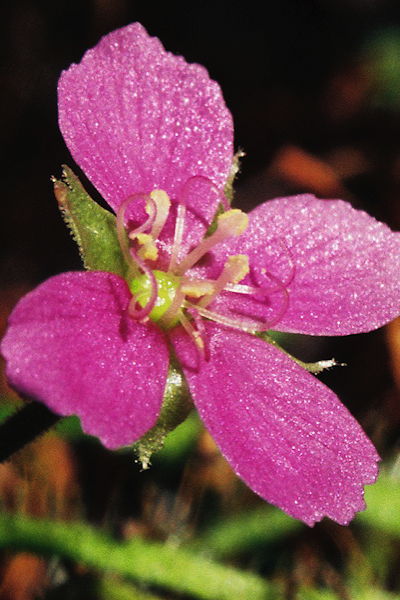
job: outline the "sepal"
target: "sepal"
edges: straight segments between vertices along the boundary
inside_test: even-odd
[[[143,469],[147,469],[150,465],[152,455],[162,449],[165,440],[168,434],[184,421],[189,414],[193,407],[189,390],[184,376],[175,358],[172,356],[169,368],[166,386],[161,411],[156,424],[137,442],[135,443],[133,447],[137,455],[137,459]]]
[[[78,246],[81,257],[85,268],[89,270],[109,271],[124,277],[126,266],[119,246],[116,229],[116,220],[114,215],[97,204],[84,189],[78,178],[69,167],[63,165],[62,180],[53,179],[55,195],[64,220]]]

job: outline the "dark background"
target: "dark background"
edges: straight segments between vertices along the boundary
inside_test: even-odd
[[[399,193],[399,99],[380,106],[373,102],[381,82],[376,80],[376,66],[370,64],[376,38],[400,25],[400,5],[397,0],[284,0],[264,3],[261,11],[251,3],[235,2],[137,2],[130,0],[60,0],[55,2],[20,0],[15,3],[5,2],[1,10],[0,56],[1,106],[1,241],[3,248],[0,264],[0,278],[6,284],[34,284],[52,274],[79,266],[77,254],[58,215],[49,180],[52,174],[59,175],[62,162],[75,167],[58,130],[56,90],[58,75],[73,62],[78,62],[86,49],[94,45],[104,33],[133,21],[141,21],[149,32],[162,40],[167,49],[206,66],[222,88],[236,125],[236,145],[247,153],[237,187],[239,203],[251,206],[278,194],[313,190],[323,196],[337,192],[398,228],[400,224],[397,206],[392,206]],[[337,150],[356,149],[365,164],[336,189],[316,189],[312,174],[303,181],[288,181],[285,172],[268,171],[281,150],[289,144],[326,161]],[[346,153],[341,160],[346,165]]]
[[[167,49],[204,65],[220,84],[235,121],[235,144],[246,152],[237,186],[237,203],[247,209],[272,197],[309,191],[323,198],[341,197],[400,230],[400,1],[394,0],[277,0],[264,2],[262,10],[249,2],[137,2],[130,0],[19,0],[3,3],[0,12],[0,137],[1,216],[0,221],[0,330],[18,297],[54,273],[81,268],[77,250],[59,215],[49,176],[59,176],[64,162],[78,172],[58,131],[56,87],[59,74],[111,30],[137,20],[162,41]],[[63,488],[66,516],[73,514],[130,533],[126,516],[143,512],[136,526],[150,536],[168,537],[157,520],[156,508],[181,497],[192,507],[188,530],[201,531],[202,522],[258,502],[243,485],[238,495],[237,481],[229,467],[209,465],[209,446],[199,443],[186,466],[178,461],[172,466],[156,465],[146,473],[139,472],[131,454],[111,453],[86,438],[59,448],[60,438],[43,438],[7,468],[23,471],[25,479],[12,481],[18,498],[24,485],[28,485],[33,497],[28,513],[48,516],[53,508],[37,509],[43,494],[35,468],[48,458],[49,477],[71,472],[71,483]],[[394,325],[370,334],[331,339],[294,336],[283,340],[286,348],[305,361],[334,357],[349,365],[321,376],[359,420],[376,445],[389,471],[398,456],[400,433],[400,320]],[[327,522],[303,533],[297,542],[282,541],[282,547],[268,558],[263,549],[241,565],[256,570],[271,560],[270,573],[277,563],[286,580],[319,578],[332,562],[338,574],[347,570],[335,558],[337,553],[344,560],[353,552],[358,561],[362,541],[350,531]],[[398,543],[381,577],[387,587],[399,590],[400,547]],[[210,503],[198,498],[201,486],[208,490],[210,473],[218,485]],[[79,489],[79,509],[74,512],[68,504],[70,489]],[[0,396],[8,400],[10,392],[0,378]],[[69,567],[82,590],[81,570]],[[371,541],[373,548],[384,540],[379,531]],[[17,583],[27,574],[27,569],[15,570]],[[82,176],[85,185],[97,200],[98,194]],[[1,596],[0,600],[14,600],[15,595]],[[282,554],[289,555],[287,572]],[[300,577],[295,565],[304,565]],[[35,476],[25,484],[31,469]]]

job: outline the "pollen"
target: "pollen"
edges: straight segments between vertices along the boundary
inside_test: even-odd
[[[151,235],[143,233],[138,233],[135,237],[140,245],[142,246],[139,252],[140,257],[146,260],[156,260],[158,257],[158,251],[153,238]]]
[[[212,294],[214,290],[214,286],[211,282],[200,280],[188,280],[183,282],[181,286],[181,290],[184,295],[194,298],[199,298],[205,295]]]
[[[231,209],[221,214],[218,218],[218,229],[227,233],[232,236],[239,236],[247,229],[248,225],[248,215],[239,209]]]
[[[238,283],[248,274],[250,270],[249,265],[249,259],[247,255],[234,255],[229,257],[226,263],[225,267],[229,273],[230,280],[229,282],[234,284]]]

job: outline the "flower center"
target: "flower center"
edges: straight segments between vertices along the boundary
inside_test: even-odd
[[[165,314],[171,306],[181,282],[181,279],[173,274],[158,270],[153,270],[153,274],[157,285],[157,297],[153,307],[148,316],[153,322],[158,322]],[[147,307],[152,295],[152,280],[144,273],[130,280],[129,286],[130,290],[135,298],[137,303],[143,308]],[[178,320],[175,316],[168,325],[171,327],[177,324]]]
[[[175,225],[173,239],[168,243],[169,236],[161,236],[170,213],[171,201],[164,190],[154,190],[149,194],[137,194],[128,198],[121,206],[117,214],[117,232],[121,248],[128,265],[127,280],[132,296],[128,309],[129,314],[133,319],[144,322],[150,319],[166,330],[179,324],[185,329],[202,355],[207,356],[203,318],[210,319],[225,325],[249,332],[265,331],[271,323],[251,321],[243,317],[219,314],[209,309],[209,305],[223,292],[252,295],[258,298],[277,292],[282,293],[284,300],[276,322],[287,308],[288,296],[287,285],[271,275],[273,289],[240,284],[249,272],[249,261],[247,256],[242,254],[228,256],[216,279],[200,278],[190,270],[215,246],[230,238],[242,235],[248,226],[248,216],[239,209],[228,209],[217,217],[216,225],[211,234],[203,238],[196,247],[190,250],[185,256],[181,256],[185,230],[186,204],[182,201],[177,203]],[[140,201],[144,204],[147,215],[138,227],[126,230],[126,212],[128,208],[137,209]],[[165,270],[165,254],[167,250],[169,265]],[[164,257],[158,257],[161,250]],[[185,190],[182,195],[184,200]]]

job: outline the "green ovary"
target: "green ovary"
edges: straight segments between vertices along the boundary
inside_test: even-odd
[[[180,278],[172,274],[157,270],[153,270],[153,274],[157,283],[158,292],[156,302],[152,310],[149,314],[149,318],[155,322],[159,321],[170,307],[172,303],[180,283]],[[136,300],[141,307],[145,307],[149,301],[152,293],[151,280],[144,274],[133,279],[129,284],[129,287]],[[176,320],[174,318],[168,326],[172,326],[176,324]]]

